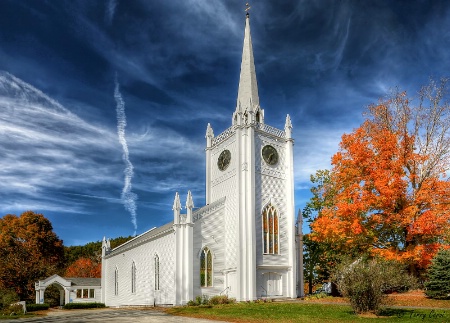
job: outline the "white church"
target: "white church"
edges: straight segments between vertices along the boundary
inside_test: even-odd
[[[303,294],[302,261],[300,241],[301,235],[301,218],[297,230],[295,221],[292,123],[288,114],[283,131],[268,125],[259,102],[258,89],[253,55],[248,12],[246,18],[240,77],[236,108],[231,117],[231,126],[215,137],[211,124],[206,125],[206,205],[194,210],[193,196],[188,192],[183,206],[180,196],[176,192],[173,204],[173,221],[162,226],[148,231],[114,249],[110,248],[109,240],[102,239],[102,269],[101,288],[97,290],[102,301],[108,306],[184,304],[198,296],[228,295],[239,301],[244,301],[267,297],[295,298]]]

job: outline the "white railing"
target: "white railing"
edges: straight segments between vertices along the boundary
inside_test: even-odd
[[[272,135],[283,138],[286,138],[286,136],[285,132],[279,129],[273,127],[266,124],[258,123],[256,123],[256,129],[259,130],[263,131]]]
[[[234,134],[235,130],[235,126],[231,126],[219,135],[217,137],[213,138],[212,143],[213,146],[218,144],[222,142]]]

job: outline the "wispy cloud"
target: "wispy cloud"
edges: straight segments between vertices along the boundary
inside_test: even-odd
[[[115,14],[115,12],[117,5],[118,0],[109,0],[107,4],[105,15],[105,19],[107,23],[107,24],[111,24]]]
[[[0,72],[0,147],[2,154],[0,161],[0,190],[4,199],[0,206],[0,212],[9,212],[14,209],[23,210],[29,209],[62,210],[78,213],[82,210],[82,206],[64,202],[64,198],[47,198],[51,189],[56,196],[60,192],[77,190],[84,192],[93,185],[114,185],[115,179],[112,175],[115,166],[105,162],[111,159],[111,152],[116,149],[113,134],[108,129],[90,124],[68,110],[62,105],[31,85],[6,72]]]
[[[136,234],[137,226],[136,209],[136,205],[137,195],[131,191],[132,189],[132,183],[131,183],[133,176],[133,166],[129,158],[129,152],[127,143],[125,135],[126,121],[125,108],[125,104],[121,93],[117,75],[116,72],[115,79],[115,84],[114,97],[116,101],[117,125],[117,130],[119,141],[123,149],[123,153],[122,157],[125,164],[125,168],[124,173],[125,177],[121,197],[126,210],[130,213],[131,217],[131,221],[133,225],[135,230],[134,235]]]

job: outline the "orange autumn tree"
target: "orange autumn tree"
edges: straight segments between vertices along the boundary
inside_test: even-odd
[[[78,259],[67,268],[65,273],[65,277],[93,278],[101,278],[101,263],[92,260],[92,259],[83,257]]]
[[[14,289],[22,300],[31,300],[35,298],[34,284],[37,280],[45,278],[58,272],[62,265],[63,255],[63,243],[53,231],[52,223],[41,214],[35,213],[32,211],[27,211],[18,216],[9,214],[0,219],[0,289]]]
[[[447,80],[444,79],[437,83],[433,81],[419,92],[419,105],[413,106],[404,92],[395,92],[392,97],[368,108],[367,120],[350,134],[343,135],[340,145],[340,150],[333,156],[330,182],[322,193],[334,201],[323,207],[312,224],[313,236],[316,241],[332,244],[336,249],[353,253],[367,253],[406,262],[417,269],[426,268],[439,248],[450,244],[448,233],[450,226],[450,111],[449,104],[444,100],[447,93]]]

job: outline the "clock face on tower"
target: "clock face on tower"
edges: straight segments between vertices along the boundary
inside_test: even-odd
[[[262,155],[265,162],[270,165],[275,165],[278,161],[278,155],[277,151],[274,147],[270,145],[267,145],[263,147],[262,151]]]
[[[224,150],[219,156],[217,164],[219,169],[222,171],[226,169],[229,165],[231,160],[231,154],[229,150]]]

